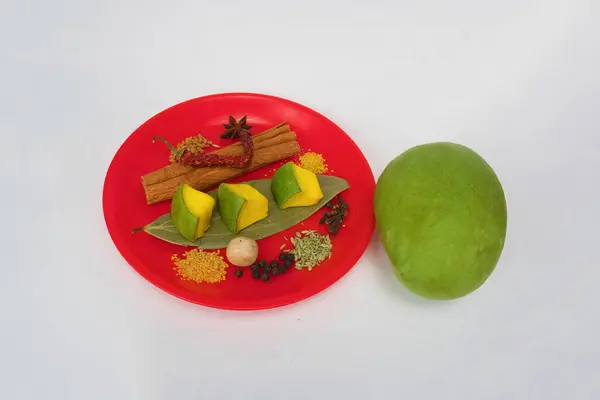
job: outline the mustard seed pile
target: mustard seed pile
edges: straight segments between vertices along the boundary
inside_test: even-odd
[[[322,174],[328,171],[328,168],[324,158],[321,154],[313,152],[308,152],[303,154],[299,158],[299,166],[312,172],[316,174]]]
[[[176,145],[176,150],[181,150],[185,148],[193,154],[200,154],[204,152],[204,149],[209,147],[213,145],[213,143],[205,138],[201,134],[197,134],[199,135],[192,136],[185,139]],[[171,151],[169,158],[170,163],[176,163],[176,155]]]
[[[205,282],[210,283],[216,283],[225,279],[228,265],[217,252],[208,252],[198,249],[193,249],[183,254],[184,258],[179,258],[178,254],[173,254],[171,258],[175,265],[174,269],[179,277],[184,280],[193,281],[199,283]]]

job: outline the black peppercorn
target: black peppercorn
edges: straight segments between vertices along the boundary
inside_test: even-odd
[[[254,270],[252,273],[252,278],[256,280],[261,278],[261,274],[258,270]]]
[[[272,268],[279,267],[279,263],[275,260],[274,260],[270,262],[270,267]]]
[[[274,276],[275,276],[279,275],[280,271],[279,267],[276,267],[272,268],[271,274]]]
[[[243,271],[241,269],[237,269],[234,273],[235,277],[240,278],[243,276]]]
[[[263,281],[269,281],[270,279],[270,274],[268,272],[264,272],[261,277]]]
[[[261,268],[264,268],[267,264],[265,260],[260,260],[259,263],[258,263]]]
[[[282,252],[279,256],[279,260],[284,261],[286,259],[286,255],[287,253]]]
[[[252,271],[257,271],[259,269],[259,265],[255,263],[250,266],[250,267]]]

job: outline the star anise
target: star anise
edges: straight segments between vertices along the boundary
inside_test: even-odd
[[[251,135],[249,131],[252,127],[252,126],[246,124],[246,116],[242,117],[239,122],[235,120],[236,119],[229,115],[229,124],[222,124],[226,130],[220,136],[221,138],[236,139],[240,137],[240,132],[244,130],[250,135]]]

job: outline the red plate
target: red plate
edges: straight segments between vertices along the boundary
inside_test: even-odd
[[[175,296],[188,301],[210,307],[241,310],[273,308],[300,301],[316,294],[330,286],[346,274],[360,258],[367,246],[375,226],[373,211],[374,178],[368,163],[358,147],[338,126],[317,112],[294,102],[271,96],[239,93],[206,96],[186,101],[161,112],[140,126],[120,147],[110,165],[104,182],[103,207],[106,224],[117,249],[135,270],[154,285]],[[170,210],[170,202],[147,206],[140,177],[167,164],[169,151],[162,143],[152,143],[152,136],[161,135],[174,144],[199,132],[221,146],[232,142],[218,138],[230,114],[238,119],[246,114],[255,134],[286,120],[296,133],[303,152],[310,150],[323,154],[330,169],[329,174],[345,178],[351,186],[342,195],[349,204],[349,214],[337,237],[333,238],[332,258],[310,271],[290,269],[287,274],[274,277],[271,283],[253,280],[249,269],[244,269],[244,275],[239,279],[233,276],[234,266],[228,269],[226,280],[215,284],[197,283],[181,280],[175,273],[170,256],[189,249],[164,242],[143,232],[131,234],[132,229],[146,224]],[[276,258],[285,236],[289,237],[299,230],[317,229],[324,233],[325,229],[317,223],[324,211],[320,211],[306,221],[281,233],[259,241],[259,257],[269,260]],[[231,182],[238,182],[269,177],[280,162],[243,175]]]

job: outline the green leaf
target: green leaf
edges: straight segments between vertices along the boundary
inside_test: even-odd
[[[280,209],[276,204],[271,191],[271,179],[265,179],[246,182],[262,193],[269,200],[268,217],[248,227],[237,234],[231,233],[224,224],[216,207],[211,220],[211,225],[203,237],[194,242],[190,242],[179,234],[169,214],[164,214],[143,228],[144,231],[157,238],[170,243],[183,246],[194,246],[205,249],[217,249],[227,247],[230,240],[237,236],[243,236],[258,240],[272,235],[287,229],[305,220],[316,212],[339,193],[349,188],[348,182],[341,178],[324,175],[317,175],[324,196],[319,203],[313,206]],[[216,189],[207,193],[216,198]]]

